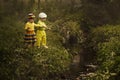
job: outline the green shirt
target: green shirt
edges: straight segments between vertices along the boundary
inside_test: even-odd
[[[39,19],[38,23],[40,26],[39,25],[38,30],[44,31],[45,29],[45,27],[47,27],[45,23],[46,22],[44,22],[40,20]]]

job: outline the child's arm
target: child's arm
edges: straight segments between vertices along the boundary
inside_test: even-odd
[[[45,28],[50,30],[52,28],[50,28],[46,26],[45,27]]]
[[[34,23],[34,26],[37,27],[42,27],[47,29],[48,27],[46,25],[42,26],[39,24]]]
[[[40,25],[35,23],[34,24],[35,27],[40,27]]]
[[[47,27],[46,24],[38,22],[36,25],[34,22],[35,26],[35,27],[39,27],[49,29],[51,29]]]

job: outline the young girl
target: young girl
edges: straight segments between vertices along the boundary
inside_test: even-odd
[[[28,16],[28,21],[25,25],[25,36],[24,41],[25,39],[25,45],[26,47],[30,47],[34,46],[34,45],[36,41],[35,29],[33,28],[36,26],[40,26],[34,23],[34,21],[35,15],[33,13],[29,13]]]

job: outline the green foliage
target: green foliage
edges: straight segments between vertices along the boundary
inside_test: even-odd
[[[71,62],[71,56],[67,51],[61,44],[60,40],[60,35],[57,33],[51,30],[52,31],[47,31],[48,37],[48,43],[49,49],[45,49],[43,48],[37,49],[36,47],[27,49],[24,48],[23,38],[24,36],[24,26],[23,22],[17,20],[15,15],[15,17],[10,17],[5,17],[1,25],[0,34],[1,39],[0,40],[0,52],[1,54],[0,59],[1,57],[0,64],[1,64],[0,69],[0,79],[5,80],[19,80],[17,79],[30,80],[47,79],[51,78],[51,79],[55,78],[60,77],[61,74],[69,70],[69,66]],[[12,18],[12,21],[11,19]]]
[[[2,37],[0,40],[0,52],[1,54],[0,59],[1,57],[0,64],[1,64],[0,69],[0,79],[10,80],[11,79],[16,80],[21,79],[25,80],[29,80],[50,79],[54,78],[61,77],[61,73],[63,76],[65,71],[66,74],[69,69],[71,63],[71,59],[72,55],[65,49],[63,44],[62,42],[63,36],[66,37],[68,37],[64,34],[62,34],[62,29],[65,25],[65,28],[68,28],[70,35],[74,36],[76,40],[74,41],[73,42],[74,45],[78,45],[70,49],[71,51],[76,52],[77,50],[77,54],[80,50],[79,44],[82,43],[78,41],[83,38],[81,38],[82,33],[81,29],[79,32],[80,27],[79,29],[80,25],[77,23],[80,21],[77,21],[81,15],[80,15],[76,13],[72,14],[72,15],[69,13],[71,8],[69,8],[67,4],[62,3],[63,6],[59,5],[56,5],[56,3],[54,0],[53,3],[49,2],[45,3],[44,2],[40,3],[40,6],[38,10],[37,5],[38,4],[33,1],[35,0],[25,1],[19,1],[12,0],[14,1],[9,0],[11,1],[6,1],[6,3],[5,5],[5,1],[0,1],[1,3],[3,2],[2,7],[0,7],[0,9],[3,9],[0,12],[1,15],[0,16],[1,22],[0,37]],[[48,20],[54,21],[52,22],[48,22],[48,27],[52,27],[50,31],[46,31],[47,33],[47,43],[49,47],[49,49],[43,49],[45,48],[38,49],[36,48],[24,49],[23,39],[24,35],[24,23],[22,22],[25,18],[25,15],[29,12],[34,12],[37,16],[40,11],[42,11],[46,12],[48,16]],[[71,43],[69,41],[69,40],[66,40],[67,44]],[[12,13],[12,15],[10,16],[8,15]],[[67,46],[68,49],[71,46]],[[9,7],[4,7],[7,5]],[[51,7],[46,7],[46,6],[50,6]],[[16,8],[11,8],[14,7]],[[20,9],[23,8],[25,9]],[[17,14],[20,13],[22,14]],[[70,15],[65,15],[68,14]],[[28,3],[29,1],[29,5]]]
[[[17,66],[15,71],[17,76],[19,76],[17,77],[24,76],[22,77],[23,79],[26,78],[28,80],[31,78],[38,79],[49,79],[49,78],[53,79],[59,77],[60,74],[70,69],[67,67],[70,65],[71,59],[70,61],[70,56],[66,50],[61,48],[61,49],[59,48],[53,47],[49,49],[45,49],[43,48],[39,49],[33,48],[35,49],[28,49],[28,51],[23,50],[21,54],[21,51],[17,50],[16,51],[17,55],[18,53],[20,57],[21,55],[21,58],[18,58],[16,62],[17,63],[19,64],[16,64],[20,66]],[[57,77],[54,77],[55,76]]]
[[[81,46],[84,40],[83,31],[81,29],[80,24],[78,24],[78,22],[72,20],[68,17],[65,18],[67,19],[60,19],[56,20],[53,24],[52,22],[52,27],[53,31],[54,31],[60,34],[61,36],[59,40],[61,40],[63,45],[64,47],[65,45],[66,50],[67,48],[69,52],[73,54],[79,53],[81,51],[81,47],[83,46]]]
[[[92,43],[94,44],[93,48],[97,53],[97,58],[99,66],[98,72],[96,72],[104,76],[101,77],[105,79],[103,80],[108,80],[109,78],[113,76],[113,75],[110,74],[115,73],[116,73],[116,75],[118,74],[119,76],[120,69],[119,65],[120,66],[119,58],[120,60],[119,56],[120,58],[120,41],[119,43],[120,39],[120,27],[119,25],[115,26],[110,25],[106,25],[95,29],[93,29],[92,34]]]
[[[107,24],[119,24],[120,22],[120,10],[119,12],[120,6],[120,1],[118,0],[69,0],[71,1],[65,0],[1,0],[0,3],[0,23],[1,21],[0,35],[1,39],[0,40],[0,54],[1,52],[0,59],[0,79],[3,80],[23,80],[29,80],[50,79],[54,78],[54,79],[58,80],[59,77],[69,70],[69,66],[71,62],[71,58],[75,55],[82,52],[81,56],[79,57],[83,58],[86,63],[91,61],[91,60],[95,62],[99,65],[98,69],[93,77],[89,77],[88,80],[109,80],[107,79],[115,80],[112,73],[115,73],[119,78],[120,70],[120,34],[120,25],[104,25]],[[51,27],[51,30],[47,30],[47,43],[50,49],[46,49],[42,48],[38,49],[36,47],[27,49],[24,48],[23,40],[24,32],[24,25],[23,20],[27,18],[24,17],[29,13],[27,12],[34,12],[36,16],[36,20],[37,19],[39,18],[37,17],[40,12],[44,12],[47,13],[49,22],[47,22],[49,26],[47,27]],[[98,28],[94,28],[91,26],[98,26]],[[103,25],[104,26],[99,26],[99,25]],[[73,55],[69,54],[72,53]]]
[[[98,0],[100,1],[94,0],[90,0],[92,1],[86,0],[82,0],[83,9],[82,7],[85,21],[87,21],[87,23],[88,23],[95,26],[107,24],[119,24],[119,22],[120,16],[119,18],[120,14],[120,10],[119,12],[120,6],[119,7],[120,3],[119,0]]]

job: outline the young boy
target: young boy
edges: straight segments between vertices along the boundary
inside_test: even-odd
[[[48,47],[46,44],[46,34],[45,29],[49,29],[48,28],[45,23],[47,16],[44,12],[42,12],[39,14],[39,18],[38,25],[39,23],[40,27],[38,27],[36,34],[36,40],[37,38],[36,45],[39,49],[41,45],[45,48],[49,48]]]
[[[28,16],[28,21],[25,25],[25,39],[24,37],[26,47],[30,47],[34,46],[34,45],[36,41],[36,37],[35,33],[34,29],[35,31],[34,27],[36,26],[40,26],[34,23],[34,21],[35,15],[33,13],[29,13]]]

